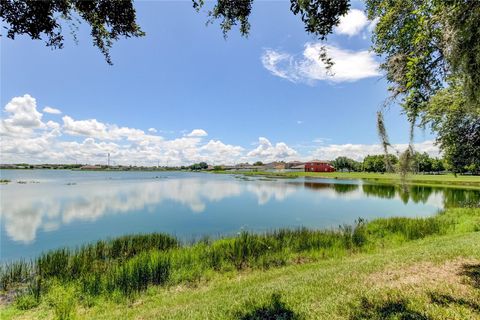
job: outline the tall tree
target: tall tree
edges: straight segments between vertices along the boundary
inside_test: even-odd
[[[453,86],[438,92],[431,100],[426,111],[424,124],[430,126],[437,135],[437,142],[443,151],[444,157],[451,170],[456,173],[461,173],[467,171],[478,173],[480,172],[480,111],[471,109],[468,105],[468,99],[460,88]]]

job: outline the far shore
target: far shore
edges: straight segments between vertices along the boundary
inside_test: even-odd
[[[436,186],[471,189],[480,189],[480,176],[474,175],[466,175],[447,173],[432,174],[424,173],[409,174],[404,179],[397,173],[354,172],[315,172],[293,171],[284,171],[280,170],[274,171],[253,171],[231,170],[192,170],[176,168],[154,167],[136,167],[110,168],[109,167],[94,169],[64,168],[51,169],[45,168],[1,168],[0,171],[5,170],[51,170],[83,172],[90,172],[94,171],[103,172],[187,172],[206,173],[223,174],[240,175],[254,177],[261,177],[277,179],[284,179],[304,177],[306,178],[327,179],[356,180],[362,180],[372,183],[401,185],[399,184],[426,186]]]
[[[359,179],[371,182],[386,184],[400,184],[404,183],[408,185],[437,186],[453,187],[475,189],[480,189],[480,176],[470,175],[455,175],[450,173],[444,174],[410,174],[403,180],[399,174],[393,173],[348,172],[313,172],[291,171],[279,172],[255,171],[215,171],[215,173],[226,174],[238,174],[246,176],[259,176],[273,178],[294,178],[303,177],[323,179],[332,179],[355,180]]]

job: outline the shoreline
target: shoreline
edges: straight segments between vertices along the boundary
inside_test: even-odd
[[[405,266],[417,274],[416,283],[426,277],[425,293],[430,287],[428,277],[437,264],[453,264],[459,268],[471,265],[480,267],[480,208],[453,208],[429,218],[393,218],[377,219],[336,231],[285,230],[288,241],[275,244],[284,237],[280,231],[262,235],[245,235],[181,246],[167,235],[155,236],[156,241],[163,249],[151,250],[140,243],[149,243],[151,235],[145,235],[132,242],[135,236],[103,241],[100,246],[93,244],[94,248],[100,248],[115,261],[126,254],[126,261],[122,258],[100,273],[94,269],[87,273],[88,277],[68,278],[72,269],[54,263],[64,255],[69,256],[67,265],[80,262],[73,252],[51,251],[43,258],[43,285],[49,284],[36,303],[28,294],[22,301],[0,306],[0,314],[7,319],[28,319],[52,313],[55,309],[49,302],[52,296],[60,295],[72,305],[72,311],[86,318],[109,317],[117,310],[136,306],[136,312],[127,317],[152,316],[152,310],[167,310],[166,304],[157,301],[168,301],[172,313],[163,314],[168,317],[181,319],[185,317],[183,297],[196,297],[199,292],[207,292],[201,300],[193,299],[195,319],[206,312],[205,304],[218,306],[219,301],[229,301],[232,294],[245,289],[263,292],[262,302],[267,303],[274,291],[268,289],[273,280],[279,289],[281,298],[290,301],[290,307],[300,313],[303,302],[290,300],[290,294],[316,287],[314,296],[326,291],[334,295],[349,293],[346,297],[353,303],[362,297],[363,280],[376,278],[381,273],[380,279],[402,271]],[[147,272],[143,265],[153,263],[160,270],[171,270],[163,274],[160,282],[141,285],[144,276],[137,278],[137,271]],[[228,319],[232,308],[208,308],[210,315],[220,319]],[[475,297],[471,292],[466,296],[464,286],[449,292],[460,299]],[[369,300],[383,299],[385,292],[390,292],[387,286],[368,295]],[[119,276],[126,276],[125,281],[139,281],[139,287],[134,285],[124,288],[124,282],[116,282]],[[400,290],[409,299],[424,299],[415,292]],[[118,291],[110,293],[105,285],[111,281],[119,287]],[[339,312],[342,303],[331,302],[330,306]],[[79,251],[94,252],[84,248],[76,250],[79,258],[85,255]],[[357,274],[364,274],[366,278],[357,278]],[[131,275],[121,275],[131,269]],[[120,241],[121,246],[115,245],[115,241]],[[419,269],[423,270],[419,281]],[[347,312],[356,312],[354,307]],[[389,280],[381,286],[389,285]],[[202,258],[205,253],[209,259]],[[114,271],[113,279],[109,274]]]
[[[257,177],[292,179],[301,177],[308,178],[327,179],[350,180],[359,180],[381,184],[385,184],[402,185],[402,179],[398,174],[390,173],[377,173],[355,172],[335,172],[331,173],[311,172],[270,172],[260,171],[256,172],[244,171],[231,172],[227,171],[210,172],[216,174],[228,174]],[[453,174],[441,174],[437,175],[419,174],[408,175],[404,183],[407,185],[430,186],[439,186],[480,190],[480,176],[464,175],[459,175],[455,178]]]

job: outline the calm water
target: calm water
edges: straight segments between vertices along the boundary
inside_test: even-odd
[[[242,230],[262,231],[285,227],[329,228],[345,223],[350,224],[359,217],[369,219],[392,216],[429,216],[448,205],[452,205],[469,197],[479,197],[479,191],[422,187],[415,187],[406,192],[392,186],[366,184],[356,180],[311,179],[307,178],[271,180],[262,178],[247,178],[231,175],[170,172],[88,172],[49,170],[2,170],[0,174],[1,178],[13,180],[8,185],[0,185],[1,209],[1,233],[0,258],[4,261],[34,256],[45,250],[65,246],[76,246],[86,242],[132,233],[163,232],[173,234],[184,240],[191,240],[205,235],[216,236],[234,234]]]

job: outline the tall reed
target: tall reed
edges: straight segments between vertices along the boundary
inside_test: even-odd
[[[378,239],[388,237],[400,237],[406,240],[415,240],[429,235],[442,233],[446,223],[451,223],[436,216],[427,218],[396,218],[378,219],[368,222],[360,218],[352,225],[344,225],[336,229],[324,230],[311,230],[306,228],[290,229],[283,229],[257,234],[244,231],[235,237],[212,240],[206,238],[192,244],[181,244],[176,238],[162,234],[131,235],[89,244],[76,249],[68,249],[64,248],[43,253],[34,262],[19,261],[2,267],[0,271],[1,289],[7,290],[17,284],[28,283],[27,292],[37,300],[48,291],[49,284],[53,282],[76,287],[81,292],[90,296],[119,293],[125,296],[131,296],[154,285],[164,285],[196,281],[211,271],[236,270],[251,268],[266,268],[284,265],[306,254],[337,255],[360,250],[367,244],[375,244]]]

